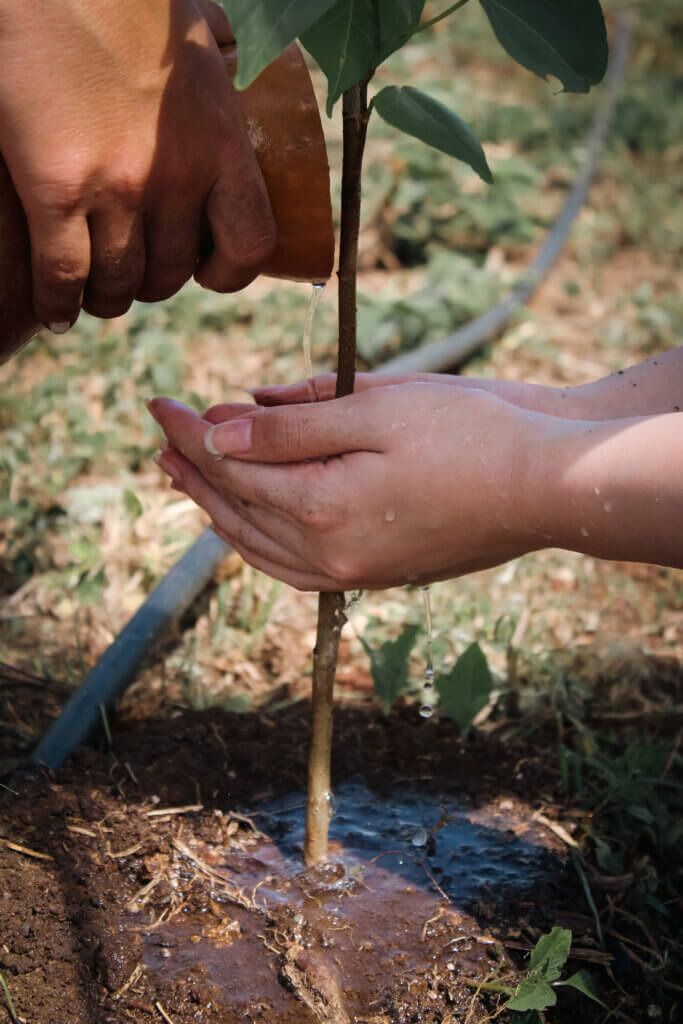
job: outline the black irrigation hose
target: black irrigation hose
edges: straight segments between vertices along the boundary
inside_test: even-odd
[[[597,171],[601,154],[612,119],[617,99],[625,76],[631,40],[631,19],[628,11],[622,11],[619,15],[606,83],[604,99],[595,116],[587,141],[584,166],[571,191],[554,226],[520,282],[501,302],[448,337],[395,358],[378,367],[376,372],[396,374],[442,372],[463,362],[495,335],[499,333],[515,312],[527,303],[548,274],[564,246],[574,221],[586,200]]]
[[[125,691],[154,643],[178,619],[210,581],[219,565],[231,549],[208,528],[159,584],[89,673],[33,753],[29,762],[36,769],[42,765],[56,772],[72,752],[87,739],[101,721],[104,708]],[[626,68],[630,43],[630,18],[623,12],[619,18],[608,75],[606,96],[596,115],[588,140],[585,167],[574,186],[557,221],[520,285],[498,305],[448,338],[392,360],[380,367],[379,372],[398,373],[443,371],[460,363],[502,328],[514,311],[527,302],[547,274],[566,241],[571,225],[585,201],[594,177]]]
[[[217,568],[230,550],[211,530],[207,528],[157,586],[88,674],[32,754],[30,761],[33,766],[44,765],[56,772],[69,755],[88,738],[102,718],[102,709],[121,695],[133,680],[137,671],[152,646],[163,633],[176,622],[211,580]]]

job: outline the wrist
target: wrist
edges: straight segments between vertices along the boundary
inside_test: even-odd
[[[540,542],[536,546],[557,547],[603,558],[680,565],[683,561],[683,541],[679,523],[683,497],[682,474],[671,467],[683,466],[683,414],[674,414],[596,421],[554,421],[555,427],[546,425],[545,435],[529,455],[526,482],[528,523]]]

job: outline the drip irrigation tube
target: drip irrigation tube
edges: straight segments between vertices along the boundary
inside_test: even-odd
[[[527,303],[545,279],[566,243],[572,225],[587,198],[598,168],[601,154],[627,67],[631,36],[631,17],[627,10],[619,14],[606,83],[605,96],[595,116],[586,144],[586,156],[583,168],[574,184],[557,220],[521,280],[505,298],[493,308],[444,339],[396,357],[377,368],[376,372],[392,374],[442,372],[462,363],[502,329],[514,313]]]
[[[30,758],[30,766],[58,771],[68,756],[90,736],[102,719],[103,709],[125,691],[154,643],[186,610],[211,580],[216,570],[231,549],[207,528],[150,595],[75,691]],[[588,138],[585,165],[574,185],[557,221],[520,284],[494,308],[445,339],[389,361],[377,369],[383,373],[442,372],[459,364],[502,329],[513,313],[528,301],[548,273],[564,245],[573,222],[585,201],[594,178],[626,69],[630,44],[630,18],[627,11],[619,16],[611,57],[605,97],[597,112]]]

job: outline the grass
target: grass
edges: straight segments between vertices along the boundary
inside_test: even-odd
[[[0,972],[0,986],[3,991],[12,1024],[19,1024],[20,1019],[17,1014],[15,1009],[10,991],[2,974]]]
[[[137,306],[117,321],[102,324],[85,316],[65,338],[42,336],[0,373],[0,660],[24,667],[37,685],[5,685],[0,700],[0,773],[8,773],[39,737],[65,697],[48,680],[74,686],[204,525],[202,514],[167,489],[151,459],[160,439],[142,404],[156,393],[172,394],[199,409],[256,383],[290,381],[302,377],[301,333],[309,289],[261,280],[241,295],[216,297],[191,286],[162,306]],[[680,1006],[680,855],[683,584],[679,573],[547,551],[432,590],[437,668],[447,674],[470,643],[479,643],[493,672],[496,698],[480,728],[499,737],[526,736],[557,768],[553,812],[572,825],[584,875],[606,947],[616,951],[612,1019],[637,1020],[643,1006]],[[382,79],[399,84],[418,70],[431,79],[430,89],[462,114],[484,138],[498,185],[487,192],[470,173],[375,124],[371,130],[362,250],[361,349],[367,365],[442,334],[487,308],[524,268],[561,205],[580,162],[585,134],[599,96],[567,97],[512,66],[499,52],[474,4],[391,60]],[[683,24],[678,3],[664,0],[639,8],[633,58],[600,175],[557,268],[528,311],[467,367],[467,373],[578,384],[680,343],[682,329],[679,80],[676,62]],[[316,598],[279,588],[235,559],[156,652],[117,710],[123,717],[172,713],[176,707],[254,709],[308,696]],[[423,627],[420,595],[409,589],[365,596],[343,641],[339,691],[347,699],[368,700],[369,661],[357,634],[375,650],[410,626]],[[314,356],[318,369],[330,367],[336,313],[330,288],[315,328]],[[421,631],[408,662],[409,694],[419,694],[426,652]],[[337,189],[338,124],[329,122],[330,146]]]

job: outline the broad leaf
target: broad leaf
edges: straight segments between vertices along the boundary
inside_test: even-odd
[[[556,994],[547,982],[538,978],[527,978],[520,983],[513,997],[505,1004],[507,1009],[518,1011],[541,1010],[556,1004],[557,1000]]]
[[[410,86],[401,87],[389,86],[380,91],[374,98],[373,105],[382,118],[390,124],[443,152],[466,163],[476,171],[484,181],[491,183],[493,179],[481,144],[469,127],[459,117],[438,101]]]
[[[349,0],[337,0],[333,7],[301,35],[301,42],[321,67],[328,80],[327,112],[330,116],[334,105],[344,91],[365,77],[405,42],[419,25],[425,0]]]
[[[591,86],[601,81],[606,71],[608,53],[607,38],[603,13],[598,0],[480,0],[500,43],[515,60],[544,79],[550,74],[558,78],[568,92],[588,92]]]
[[[419,626],[412,625],[405,628],[397,639],[385,642],[377,651],[372,650],[365,640],[361,637],[361,642],[371,661],[371,670],[375,691],[380,699],[384,713],[389,714],[396,699],[407,687],[409,680],[409,658],[419,631]]]
[[[235,86],[239,89],[244,89],[303,32],[329,10],[336,0],[221,0],[237,42],[239,58]]]
[[[563,967],[569,956],[572,940],[572,934],[571,930],[555,926],[550,933],[542,936],[538,941],[530,957],[530,970],[550,982],[556,981],[560,976]]]
[[[467,731],[478,712],[486,705],[493,687],[493,680],[485,657],[478,644],[474,642],[461,656],[454,667],[448,675],[438,677],[436,683],[441,705],[449,716],[456,721],[462,733]]]
[[[581,970],[566,980],[556,984],[571,987],[581,992],[589,998],[606,1008],[606,1005],[600,998],[590,975],[587,971]]]

